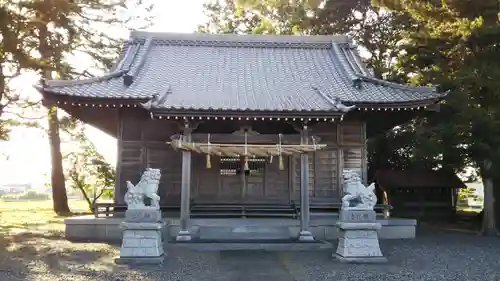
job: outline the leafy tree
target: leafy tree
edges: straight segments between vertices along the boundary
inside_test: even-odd
[[[458,202],[461,203],[467,203],[467,200],[470,198],[479,201],[483,201],[483,198],[481,197],[475,193],[476,189],[472,187],[468,187],[460,190],[458,194]]]
[[[80,126],[78,134],[74,134],[73,139],[79,144],[78,149],[66,155],[65,159],[71,167],[67,171],[67,177],[72,188],[79,190],[87,202],[91,211],[97,200],[103,197],[111,198],[113,190],[110,188],[115,184],[116,172],[112,166],[106,162],[104,156],[97,151],[95,145],[86,136],[84,130],[84,126]]]
[[[437,113],[428,112],[379,136],[373,137],[368,141],[370,174],[381,168],[418,169],[445,169],[459,173],[472,164],[487,184],[486,172],[496,169],[483,160],[497,144],[495,138],[499,126],[494,123],[496,95],[493,89],[498,89],[497,70],[499,66],[495,59],[499,54],[495,40],[498,11],[498,1],[406,1],[378,1],[375,6],[368,0],[343,1],[339,0],[316,1],[312,0],[239,0],[235,1],[219,1],[205,7],[209,22],[199,29],[203,32],[230,33],[322,34],[349,34],[360,47],[368,65],[376,77],[392,80],[399,83],[441,85],[440,90],[451,90],[452,94]],[[488,85],[480,84],[485,79]],[[484,217],[491,217],[491,211]],[[490,130],[493,134],[484,134]],[[488,224],[492,227],[491,218]]]
[[[367,66],[372,69],[376,77],[398,79],[398,73],[393,73],[393,64],[400,51],[399,45],[405,37],[405,30],[417,27],[417,23],[406,13],[400,12],[393,12],[371,5],[370,0],[356,0],[352,1],[334,0],[295,0],[291,1],[277,0],[220,0],[205,5],[205,13],[209,19],[207,23],[200,27],[200,31],[218,33],[245,33],[268,34],[301,34],[318,35],[345,34],[350,36],[361,48],[365,54]]]
[[[372,6],[369,0],[356,0],[352,1],[332,0],[321,1],[305,0],[284,1],[280,0],[227,0],[205,5],[205,12],[209,20],[204,26],[200,27],[200,31],[204,32],[227,33],[265,33],[288,34],[346,34],[353,38],[362,51],[366,63],[376,77],[387,79],[402,83],[415,83],[419,81],[409,79],[406,70],[399,65],[397,60],[407,47],[404,43],[410,31],[419,28],[420,23],[412,18],[407,11],[389,11],[384,8]],[[408,124],[404,124],[379,136],[371,138],[368,143],[369,151],[370,174],[381,168],[417,168],[431,169],[442,167],[444,162],[439,156],[439,151],[443,149],[443,142],[437,144],[436,133],[431,131],[422,131],[418,129],[423,123],[430,122],[426,116],[422,116]],[[456,164],[457,171],[464,166]]]
[[[431,120],[422,130],[432,130],[438,127],[445,128],[444,132],[436,134],[446,145],[447,149],[443,153],[442,158],[450,157],[450,164],[460,158],[476,167],[484,185],[485,201],[483,234],[496,234],[498,223],[494,216],[500,209],[500,204],[493,199],[499,192],[500,188],[494,188],[494,184],[500,184],[498,173],[494,173],[500,166],[500,154],[496,148],[500,145],[500,112],[498,107],[500,103],[500,66],[497,62],[500,58],[500,27],[498,15],[500,6],[497,0],[472,1],[459,0],[453,1],[431,1],[391,0],[393,1],[377,1],[389,9],[409,13],[419,24],[420,28],[410,33],[407,42],[407,52],[400,60],[405,73],[412,73],[414,78],[424,83],[430,83],[438,85],[451,93],[444,106],[445,116],[439,120]],[[460,152],[453,155],[454,150]]]
[[[68,61],[68,57],[77,53],[83,54],[95,63],[97,67],[109,68],[112,60],[117,55],[120,44],[120,38],[112,35],[114,30],[121,28],[138,19],[146,22],[150,19],[148,13],[136,17],[130,14],[130,7],[139,7],[141,11],[149,12],[152,6],[142,0],[87,0],[65,1],[43,0],[17,1],[5,1],[0,1],[0,30],[2,37],[2,44],[0,50],[0,60],[3,69],[10,68],[16,71],[9,71],[16,74],[23,70],[31,70],[40,74],[44,79],[61,78],[71,78],[88,72],[75,69]],[[48,133],[50,142],[52,161],[52,171],[51,180],[53,193],[54,211],[59,214],[69,213],[62,162],[61,143],[59,132],[60,127],[57,108],[52,104],[45,104],[48,108]],[[0,94],[4,94],[7,89],[6,76],[0,76]],[[5,107],[13,97],[3,103],[1,109]]]
[[[19,107],[24,107],[23,102],[15,91],[11,87],[11,81],[20,76],[22,72],[22,67],[19,62],[26,61],[27,54],[21,47],[23,40],[26,35],[24,31],[24,26],[19,23],[24,20],[13,9],[14,3],[4,0],[0,2],[0,140],[7,140],[10,127],[23,124],[19,119],[13,117],[13,112],[8,112],[7,109],[14,106]],[[16,117],[20,117],[18,113]]]

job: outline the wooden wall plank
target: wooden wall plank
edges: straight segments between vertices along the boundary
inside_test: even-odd
[[[126,181],[131,181],[135,185],[140,179],[142,173],[141,152],[141,144],[131,144],[126,141],[122,141],[122,145],[121,149],[120,158],[121,162],[120,167],[120,173],[117,178],[121,180],[118,183],[118,197],[123,200],[124,196],[127,191]]]
[[[349,148],[343,149],[343,154],[344,162],[343,160],[344,165],[343,169],[346,170],[352,170],[357,171],[358,175],[362,177],[364,173],[363,168],[363,158],[364,154],[363,152],[364,148],[362,147],[358,147],[360,148]]]
[[[289,172],[289,164],[288,157],[283,158],[284,169],[282,170],[279,169],[279,158],[275,156],[272,163],[266,162],[266,177],[267,175],[266,184],[266,189],[265,198],[267,199],[283,201],[289,201],[290,196],[288,170]]]
[[[364,127],[362,122],[344,122],[340,124],[340,132],[339,144],[342,145],[364,145],[365,141],[364,136],[365,136],[363,132],[364,131]]]
[[[219,191],[218,185],[220,174],[220,157],[210,156],[211,167],[207,169],[207,160],[206,155],[196,153],[192,153],[193,161],[192,177],[196,179],[193,182],[192,196],[193,200],[206,201],[214,201],[217,199]]]
[[[320,198],[330,198],[338,196],[337,187],[338,189],[337,178],[337,171],[338,167],[337,162],[337,150],[327,150],[325,151],[318,151],[314,153],[314,159],[315,165],[314,170],[315,174],[314,187],[314,193],[313,197]]]
[[[181,173],[182,175],[181,167],[182,159],[181,152],[177,151],[166,145],[161,146],[148,144],[146,142],[147,160],[147,167],[160,169],[162,174],[158,191],[161,198],[160,203],[165,205],[178,204],[180,203],[181,187]]]
[[[162,169],[162,178],[159,189],[163,204],[171,204],[180,202],[181,170],[181,153],[173,149],[164,143],[173,135],[179,132],[178,125],[171,121],[162,121],[127,117],[122,120],[123,131],[121,135],[124,140],[119,140],[120,150],[117,166],[117,187],[119,194],[115,198],[122,198],[126,190],[125,181],[130,180],[135,184],[139,179],[142,172],[146,167],[158,168]],[[366,127],[363,122],[345,122],[340,124],[324,123],[315,124],[310,127],[310,135],[320,137],[320,143],[328,145],[326,150],[309,153],[309,190],[311,198],[338,198],[342,193],[342,169],[357,169],[365,181],[367,172]],[[286,157],[284,170],[278,170],[278,158],[273,159],[273,163],[267,163],[265,168],[266,180],[262,182],[262,198],[267,198],[300,200],[300,155]],[[223,200],[224,194],[224,184],[220,175],[220,163],[217,156],[211,158],[212,168],[207,169],[205,155],[193,153],[192,181],[192,196],[194,200],[211,201]],[[241,142],[241,136],[231,136],[219,134],[215,134],[211,136],[211,142]],[[258,143],[276,143],[277,135],[264,134],[253,138],[251,142]],[[300,143],[300,134],[284,135],[285,143]],[[192,135],[195,141],[206,141],[206,134],[196,134]],[[255,191],[252,196],[256,197]]]

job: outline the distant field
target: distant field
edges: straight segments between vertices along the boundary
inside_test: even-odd
[[[52,209],[52,203],[51,199],[46,201],[14,201],[6,202],[0,201],[0,228],[9,226],[10,230],[20,228],[18,229],[35,230],[49,230],[64,231],[64,217],[57,217]],[[79,201],[69,201],[71,211],[80,213],[89,211],[86,202],[78,200]]]

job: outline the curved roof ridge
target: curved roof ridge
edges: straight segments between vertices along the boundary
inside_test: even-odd
[[[401,90],[418,91],[416,92],[427,93],[437,93],[437,88],[432,86],[416,86],[400,84],[380,79],[370,76],[360,74],[356,74],[356,76],[362,80],[364,82],[371,83],[377,85],[385,86]]]
[[[234,43],[269,43],[273,45],[279,44],[310,43],[330,43],[333,41],[339,43],[345,43],[351,40],[345,35],[271,35],[249,34],[242,35],[238,34],[219,34],[201,33],[197,32],[193,33],[154,32],[144,31],[132,30],[130,34],[130,40],[143,40],[151,37],[155,41],[188,41],[211,42],[215,41],[219,42]]]
[[[121,76],[126,73],[129,69],[122,69],[124,70],[120,70],[108,73],[103,75],[85,79],[75,80],[44,80],[45,85],[52,87],[61,87],[75,85],[82,85],[95,83],[105,81],[113,78],[117,78]]]
[[[373,76],[359,58],[359,54],[352,44],[348,42],[349,43],[333,44],[334,48],[337,48],[337,52],[342,52],[345,59],[346,63],[342,64],[347,72],[354,76],[352,81],[359,80],[365,82],[383,86],[390,87],[396,89],[410,91],[414,91],[422,93],[437,93],[436,87],[423,86],[419,86],[405,85],[392,82],[377,78]]]
[[[122,65],[125,58],[130,50],[130,48],[133,43],[133,41],[129,39],[125,39],[127,40],[124,40],[121,48],[120,47],[120,52],[118,57],[117,58],[113,63],[113,64],[110,69],[110,72],[113,72],[122,68]]]
[[[347,60],[355,71],[356,72],[363,75],[371,76],[370,72],[366,66],[361,60],[360,55],[356,47],[352,42],[348,42],[348,43],[339,44],[340,49],[341,49],[345,56]]]
[[[340,71],[346,75],[349,79],[353,81],[357,79],[358,77],[356,76],[357,72],[353,67],[350,62],[343,53],[343,52],[341,48],[339,43],[331,41],[331,48],[334,54],[333,58],[332,59],[337,61],[340,65]]]

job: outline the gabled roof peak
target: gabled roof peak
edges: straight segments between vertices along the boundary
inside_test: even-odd
[[[129,40],[132,42],[141,42],[152,38],[153,44],[171,44],[194,45],[223,46],[227,47],[229,46],[242,47],[246,46],[251,47],[298,47],[302,48],[315,47],[319,47],[330,48],[332,43],[351,43],[350,37],[343,35],[261,35],[247,34],[243,35],[235,34],[219,34],[197,33],[173,33],[159,32],[137,31],[131,31]]]

